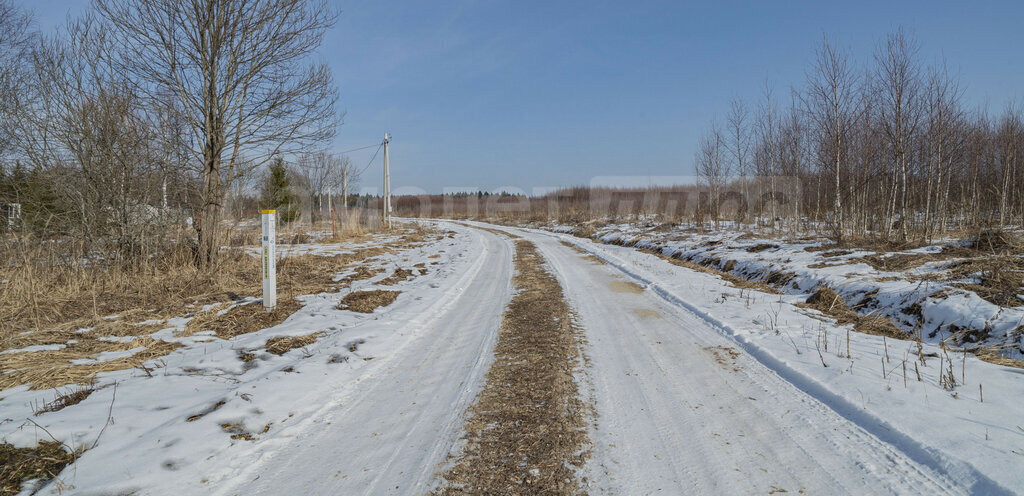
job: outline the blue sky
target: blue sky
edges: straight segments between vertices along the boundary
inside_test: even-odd
[[[334,68],[346,117],[333,146],[338,151],[377,143],[386,131],[393,135],[391,150],[392,184],[437,192],[453,187],[494,188],[513,185],[529,192],[538,187],[587,184],[596,176],[639,175],[663,176],[692,175],[696,140],[712,118],[722,119],[733,95],[755,103],[766,80],[773,84],[778,96],[787,98],[790,85],[801,85],[823,31],[849,50],[860,65],[869,62],[875,43],[900,25],[919,39],[924,64],[945,57],[950,68],[960,74],[967,102],[1000,111],[1009,100],[1024,98],[1024,2],[904,1],[787,2],[535,1],[411,1],[337,0],[340,18],[320,54]],[[68,11],[78,12],[87,1],[45,0],[30,3],[45,28],[60,22]],[[365,187],[378,185],[379,156],[362,181]],[[373,149],[349,154],[357,165],[366,165]]]

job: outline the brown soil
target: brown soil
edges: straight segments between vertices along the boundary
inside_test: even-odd
[[[342,310],[349,310],[362,313],[372,313],[376,308],[389,305],[394,302],[400,292],[388,290],[368,290],[349,293],[339,303],[338,308]]]
[[[630,281],[614,280],[609,283],[612,290],[622,293],[638,294],[643,292],[644,288],[638,284]]]
[[[582,364],[582,334],[573,326],[569,306],[555,277],[544,269],[543,260],[532,243],[520,240],[516,242],[516,275],[512,282],[519,291],[510,303],[503,318],[494,352],[495,361],[486,375],[486,384],[468,413],[466,444],[452,466],[442,474],[443,484],[432,493],[438,495],[470,494],[547,494],[584,494],[585,490],[575,472],[583,466],[589,454],[586,425],[589,408],[580,398],[574,374]]]

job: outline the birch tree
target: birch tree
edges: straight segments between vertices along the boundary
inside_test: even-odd
[[[849,144],[852,125],[855,121],[857,96],[856,91],[856,73],[851,66],[847,55],[838,50],[826,36],[816,55],[814,66],[807,76],[807,87],[805,97],[805,104],[818,136],[815,142],[818,148],[818,157],[823,171],[830,169],[834,179],[833,228],[837,240],[841,240],[845,230],[843,212],[842,165]]]

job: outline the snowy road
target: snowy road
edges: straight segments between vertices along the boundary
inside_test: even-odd
[[[762,494],[776,492],[819,494],[911,493],[960,494],[969,492],[941,475],[917,463],[790,384],[752,358],[694,314],[673,305],[633,282],[618,269],[579,253],[548,236],[534,233],[524,236],[535,243],[561,281],[589,340],[590,367],[587,373],[597,409],[596,429],[592,434],[594,452],[589,465],[591,492],[614,494]]]
[[[586,335],[588,362],[582,376],[584,395],[595,405],[596,415],[590,437],[594,447],[584,472],[586,490],[593,494],[866,494],[965,494],[994,489],[983,483],[951,477],[882,440],[767,368],[702,317],[638,284],[626,272],[541,232],[507,229],[535,244],[560,282]],[[393,352],[388,362],[368,369],[331,409],[281,447],[269,453],[234,485],[219,488],[218,494],[423,494],[437,483],[436,475],[449,454],[455,455],[464,413],[477,394],[491,361],[495,335],[505,303],[511,297],[512,253],[510,240],[488,232],[452,227],[475,238],[472,268],[459,275],[457,297],[440,303],[419,324],[429,330]]]
[[[470,246],[476,259],[455,284],[455,296],[438,299],[430,311],[407,324],[424,330],[392,353],[381,367],[369,369],[332,402],[333,407],[238,478],[244,483],[220,487],[216,494],[314,494],[423,494],[458,437],[462,414],[474,398],[493,357],[491,353],[504,306],[511,296],[512,242],[494,234],[471,229],[456,228],[474,238]]]

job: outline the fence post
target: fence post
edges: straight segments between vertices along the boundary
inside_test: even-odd
[[[276,257],[275,242],[276,244],[275,222],[276,210],[261,210],[262,230],[262,263],[263,285],[263,305],[268,311],[272,310],[276,305]]]

